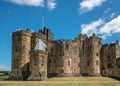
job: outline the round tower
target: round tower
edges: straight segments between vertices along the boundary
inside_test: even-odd
[[[101,74],[100,67],[100,50],[102,46],[102,39],[99,38],[94,35],[91,37],[90,37],[92,48],[91,61],[91,71],[90,75],[94,75],[97,76],[101,75],[100,72]]]
[[[23,75],[23,71],[29,71],[29,67],[30,55],[29,53],[31,49],[31,32],[28,30],[18,30],[20,31],[13,32],[12,35],[12,65],[10,78],[13,79],[22,79],[26,78],[22,76],[28,76],[26,75],[27,74]]]

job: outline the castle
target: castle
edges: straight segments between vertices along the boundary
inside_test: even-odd
[[[98,37],[95,36],[95,34],[89,37],[87,35],[79,34],[77,38],[73,40],[54,40],[54,35],[50,31],[48,28],[44,27],[43,29],[38,32],[31,32],[29,29],[16,31],[12,33],[12,64],[11,73],[9,78],[13,80],[43,80],[48,77],[52,77],[59,76],[63,77],[64,76],[101,76],[101,75],[105,76],[116,77],[120,77],[120,48],[119,43],[117,40],[116,43],[102,45],[102,39]]]

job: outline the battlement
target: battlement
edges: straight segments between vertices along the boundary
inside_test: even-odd
[[[28,29],[24,30],[19,30],[12,33],[13,38],[15,36],[27,36],[31,37],[31,31]]]
[[[54,34],[51,32],[49,31],[51,30],[45,27],[41,30],[39,30],[39,33],[45,35],[46,36],[46,40],[49,41],[55,40],[54,39]]]

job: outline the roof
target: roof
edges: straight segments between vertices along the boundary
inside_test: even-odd
[[[35,47],[34,50],[39,50],[46,51],[47,46],[46,45],[40,38],[38,41],[39,42],[37,42]]]

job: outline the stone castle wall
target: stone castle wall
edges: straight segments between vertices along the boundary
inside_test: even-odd
[[[102,45],[102,39],[98,37],[95,36],[95,34],[89,37],[87,35],[79,34],[77,38],[74,40],[54,40],[54,36],[47,27],[43,29],[38,32],[31,32],[28,30],[22,30],[14,32],[13,31],[12,38],[12,69],[10,77],[11,79],[34,80],[42,80],[46,78],[46,77],[59,76],[76,76],[85,75],[96,76],[100,76],[101,74],[107,76],[107,75],[118,76],[116,77],[120,76],[119,72],[120,70],[120,47],[118,42],[114,44],[108,45]],[[47,50],[46,51],[42,51],[38,50],[39,51],[34,50],[35,47],[37,42],[39,41],[40,38],[47,46]],[[109,66],[113,65],[112,66],[112,67]]]

